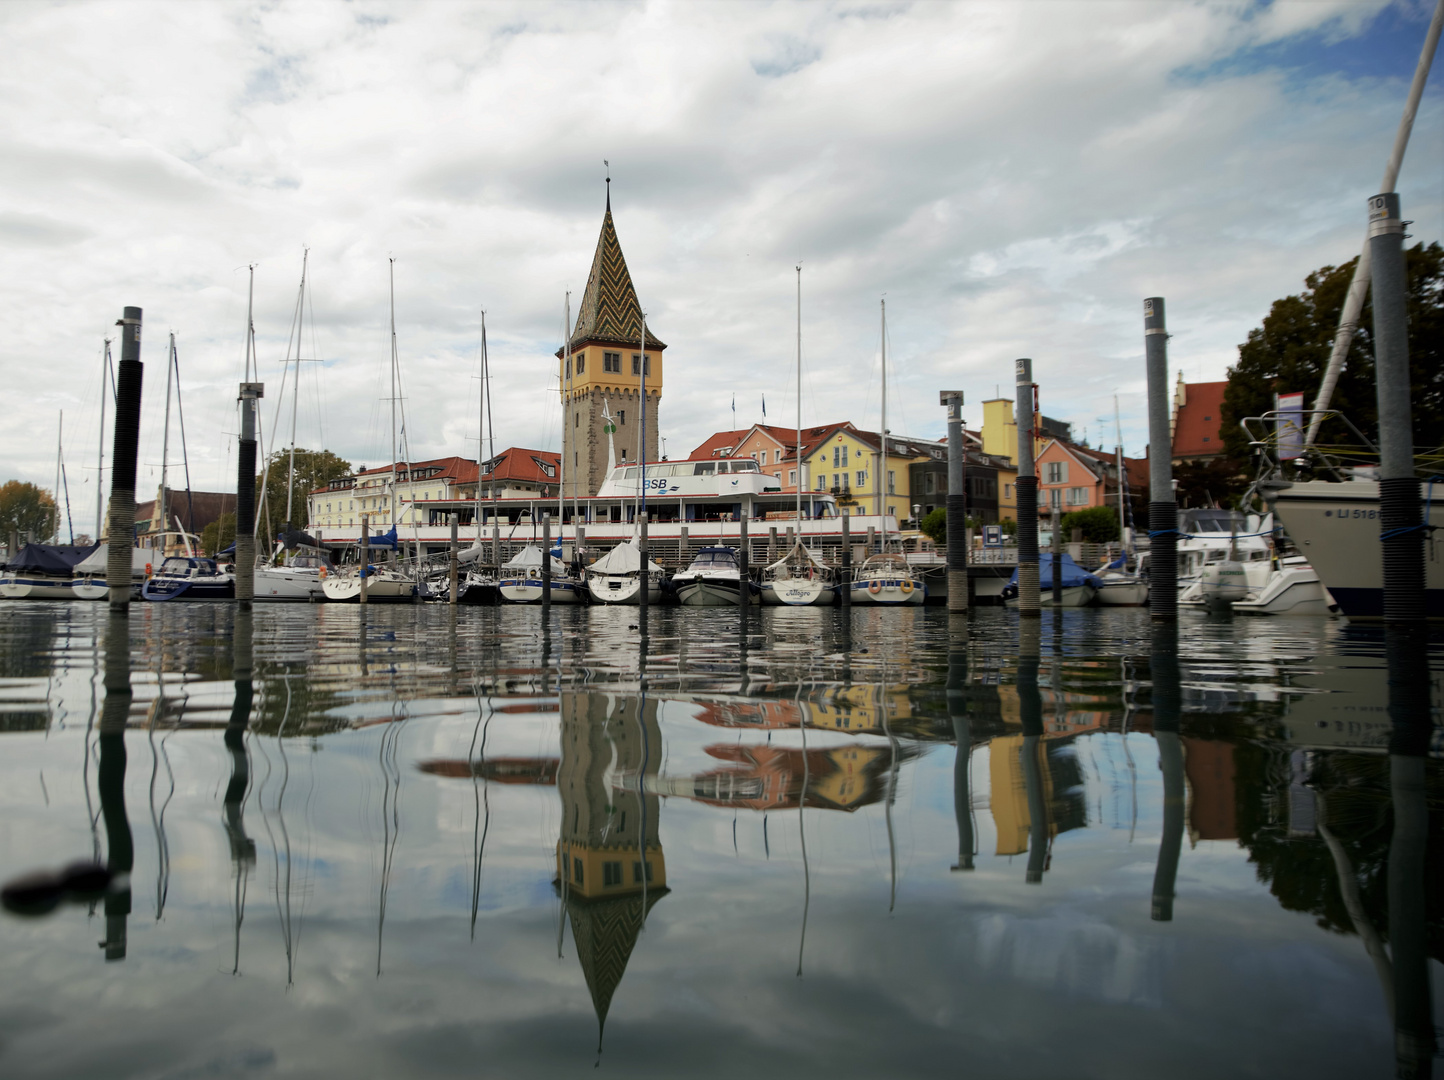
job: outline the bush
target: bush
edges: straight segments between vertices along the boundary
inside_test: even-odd
[[[1060,524],[1062,536],[1065,541],[1071,538],[1073,528],[1082,529],[1083,542],[1096,543],[1116,542],[1121,538],[1117,511],[1103,505],[1069,513],[1062,516]]]
[[[920,524],[920,530],[941,548],[946,542],[946,510],[940,507],[934,509],[925,516]]]

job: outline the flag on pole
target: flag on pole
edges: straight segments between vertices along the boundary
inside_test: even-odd
[[[762,399],[762,415],[765,420],[766,415],[765,398],[765,393],[761,395]]]
[[[732,405],[731,405],[733,417],[733,429],[736,430],[736,414],[735,391],[732,397]]]

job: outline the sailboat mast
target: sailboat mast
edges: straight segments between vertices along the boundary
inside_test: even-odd
[[[167,360],[167,377],[165,415],[163,431],[162,472],[158,504],[162,551],[162,557],[165,551],[164,534],[168,527],[168,456],[169,418],[175,344],[173,331],[169,336],[169,350]]]
[[[561,540],[564,517],[567,472],[565,464],[565,452],[568,440],[572,433],[570,413],[571,401],[570,306],[570,291],[565,292],[564,311],[564,327],[563,412],[563,438],[559,465],[558,542]]]
[[[481,495],[481,487],[482,465],[485,459],[485,416],[486,394],[484,346],[483,344],[481,362],[481,377],[479,381],[478,416],[478,473],[475,494],[475,508],[476,542],[478,549],[481,545],[483,517]],[[484,309],[481,316],[484,328]]]
[[[309,249],[303,249],[303,267],[298,298],[296,324],[296,350],[294,361],[292,426],[289,455],[286,525],[288,531],[294,528],[292,513],[295,477],[295,459],[300,366],[303,336],[304,304]],[[393,318],[393,341],[394,339],[394,316]]]
[[[879,302],[881,306],[881,323],[880,327],[881,349],[881,400],[878,463],[874,478],[876,509],[876,513],[879,519],[880,550],[886,550],[886,524],[883,518],[883,476],[886,465],[886,441],[887,435],[886,412],[886,325],[885,298]]]
[[[104,462],[105,406],[108,390],[108,376],[111,360],[110,347],[111,339],[105,338],[102,356],[99,442],[97,464],[96,511],[96,529],[95,538],[98,543],[104,535],[103,496],[104,486],[103,482]]]
[[[389,272],[391,358],[391,393],[390,397],[392,448],[390,507],[391,526],[396,527],[397,447],[396,410],[397,402],[396,378],[397,372],[397,349],[394,310],[394,257],[388,257]]]
[[[646,419],[646,372],[647,368],[646,355],[646,341],[645,312],[642,312],[640,345],[641,351],[640,369],[641,407],[641,421],[639,435],[640,452],[639,513],[644,516],[646,512]]]
[[[492,467],[492,473],[489,487],[492,505],[493,543],[493,560],[499,575],[500,567],[499,525],[497,521],[498,507],[498,497],[494,472],[496,458],[495,453],[494,421],[492,409],[492,395],[489,378],[489,360],[484,310],[482,316],[482,352],[483,384],[486,406],[486,425],[488,440],[488,454]]]
[[[1118,508],[1120,532],[1120,546],[1125,552],[1125,570],[1126,568],[1126,521],[1124,497],[1124,460],[1121,433],[1121,421],[1119,416],[1118,399],[1115,393],[1114,398],[1115,411],[1116,465],[1118,476],[1118,494],[1119,504]]]
[[[53,534],[55,543],[59,544],[61,535],[60,528],[61,519],[60,512],[62,478],[61,473],[61,468],[63,437],[63,410],[60,409],[57,434],[57,454],[56,473],[54,489],[54,525]]]
[[[796,374],[797,391],[796,408],[796,438],[794,452],[796,464],[796,536],[801,542],[802,498],[803,473],[801,427],[802,391],[801,332],[801,264],[796,266],[797,284],[797,313],[796,346],[797,369]]]

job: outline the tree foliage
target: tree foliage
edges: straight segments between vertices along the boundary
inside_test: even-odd
[[[1239,360],[1230,370],[1222,410],[1224,447],[1229,457],[1246,462],[1251,452],[1239,420],[1273,410],[1275,393],[1304,392],[1307,407],[1311,409],[1331,353],[1341,311],[1357,259],[1340,266],[1324,266],[1306,277],[1304,291],[1275,301],[1261,326],[1249,332],[1247,341],[1239,346]],[[1444,250],[1438,242],[1416,245],[1406,251],[1411,379],[1413,391],[1415,446],[1428,449],[1444,444]],[[1377,429],[1372,296],[1366,302],[1331,404],[1372,439]],[[1341,422],[1331,420],[1320,433],[1320,443],[1348,444],[1357,442]]]
[[[938,506],[924,517],[919,526],[920,530],[940,547],[946,545],[946,509]],[[966,520],[966,528],[980,530],[983,526],[982,520],[970,515]]]
[[[1102,543],[1115,542],[1120,539],[1120,527],[1117,512],[1105,506],[1097,506],[1071,512],[1062,516],[1060,523],[1061,534],[1066,539],[1072,537],[1072,530],[1076,528],[1081,529],[1083,542]]]
[[[0,486],[0,529],[6,540],[12,531],[17,532],[23,537],[27,533],[32,533],[37,540],[48,538],[54,530],[56,524],[54,499],[51,492],[26,482],[11,480]]]
[[[310,492],[351,471],[351,464],[328,450],[313,451],[297,447],[295,454],[295,479],[292,491],[292,514],[294,527],[304,529],[310,526],[308,496]],[[257,530],[258,540],[268,543],[285,528],[290,451],[283,450],[272,453],[263,493],[261,476],[257,476],[257,504],[259,510],[264,493],[269,515],[270,533],[266,533],[268,515],[262,514],[260,526]]]
[[[204,552],[211,556],[228,547],[234,541],[236,533],[236,514],[232,512],[225,512],[218,519],[205,526],[201,535],[201,545]]]

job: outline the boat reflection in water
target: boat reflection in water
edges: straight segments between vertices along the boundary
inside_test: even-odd
[[[604,1031],[607,1058],[631,1074],[660,1046],[663,1073],[684,1073],[704,1045],[722,1073],[744,1070],[780,1030],[817,1060],[803,1074],[941,1075],[1020,1008],[1058,1024],[1082,1006],[1102,1042],[1034,1039],[1040,1076],[1106,1056],[1120,1075],[1149,1075],[1178,1045],[1136,1046],[1138,1012],[1208,1034],[1177,1076],[1221,1075],[1241,1052],[1281,1075],[1427,1074],[1438,1020],[1428,979],[1438,951],[1440,729],[1432,723],[1429,643],[1299,620],[1155,624],[1128,612],[1052,611],[1025,627],[1004,611],[890,613],[800,608],[653,611],[645,639],[626,608],[556,608],[545,632],[525,608],[259,606],[247,617],[221,605],[141,605],[112,623],[102,605],[19,603],[0,630],[0,773],[8,796],[0,859],[18,872],[93,850],[114,882],[88,921],[82,904],[59,905],[45,922],[0,917],[0,1010],[46,1009],[49,1020],[8,1036],[0,1055],[4,1075],[102,1075],[130,1032],[158,1048],[132,1071],[152,1075],[225,1073],[202,1019],[231,1004],[214,1037],[232,1046],[265,1029],[286,1054],[303,1045],[359,1075],[390,1053],[410,1075],[443,1075],[456,1059],[434,1049],[448,1040],[520,1076],[591,1063]],[[156,883],[157,919],[132,920],[131,873]],[[505,1038],[528,1024],[547,1033],[545,1054]],[[150,790],[153,827],[134,831],[128,813]],[[1002,1053],[980,1059],[980,1075],[1007,1075],[1016,1061]],[[139,736],[157,753],[140,771],[125,766]],[[344,1037],[324,1034],[333,1007],[355,1017]],[[64,1007],[96,979],[82,1022]]]

